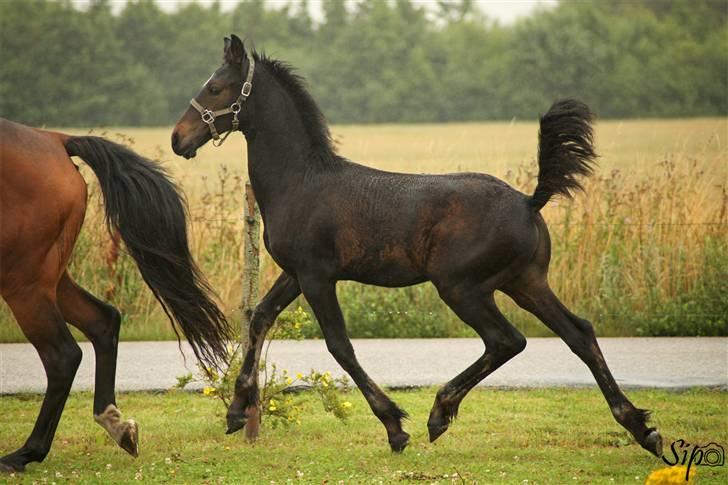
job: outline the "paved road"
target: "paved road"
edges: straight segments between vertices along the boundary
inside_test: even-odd
[[[601,338],[600,343],[608,363],[618,382],[625,387],[646,387],[679,388],[694,386],[717,386],[728,389],[728,338]],[[378,340],[353,341],[360,363],[377,383],[389,386],[418,386],[442,384],[460,372],[482,354],[483,346],[478,339],[412,339]],[[532,387],[594,385],[593,378],[584,365],[560,339],[533,338],[528,341],[527,349],[481,383],[487,386]],[[196,370],[194,358],[185,344],[186,364],[175,342],[127,342],[120,345],[117,384],[118,390],[150,390],[167,389],[176,383],[176,376]],[[35,350],[28,344],[0,344],[0,393],[43,392],[46,384],[43,369]],[[275,341],[270,348],[269,360],[293,373],[306,372],[310,369],[329,370],[337,376],[344,373],[327,351],[323,341]],[[74,390],[93,389],[94,356],[90,344],[82,343],[84,358],[74,383]]]

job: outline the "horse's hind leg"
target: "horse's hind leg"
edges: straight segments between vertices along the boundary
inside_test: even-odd
[[[118,339],[120,326],[120,314],[114,307],[102,302],[75,283],[68,274],[64,273],[57,289],[58,305],[66,321],[81,330],[93,345],[96,357],[95,390],[93,411],[95,419],[124,450],[136,457],[138,453],[138,427],[134,420],[121,421],[121,413],[116,406],[115,397],[115,381],[117,358]]]
[[[38,351],[47,376],[47,388],[40,412],[30,436],[22,447],[13,453],[0,458],[0,469],[11,471],[22,471],[29,462],[42,462],[48,453],[77,369],[82,357],[81,351],[70,333],[56,304],[54,291],[41,291],[36,286],[29,290],[15,293],[11,296],[4,295],[7,302],[25,335]]]
[[[350,375],[361,391],[373,412],[384,425],[388,435],[388,441],[393,452],[402,452],[409,442],[409,435],[403,431],[401,423],[402,419],[407,417],[406,413],[397,406],[371,379],[361,367],[356,358],[354,350],[346,332],[344,319],[337,300],[335,283],[313,279],[299,279],[303,293],[313,310],[323,332],[328,350],[345,371]]]
[[[622,392],[612,375],[598,345],[593,328],[589,322],[574,315],[559,301],[545,282],[531,284],[506,291],[517,304],[535,315],[566,342],[572,351],[588,366],[608,403],[614,418],[634,436],[641,446],[657,456],[661,456],[662,439],[656,429],[646,427],[649,412],[635,407]]]
[[[492,291],[487,291],[477,287],[463,288],[459,287],[445,288],[439,285],[440,296],[457,315],[477,332],[485,344],[485,353],[465,370],[450,381],[438,391],[428,421],[429,441],[434,441],[447,430],[451,421],[457,414],[461,401],[474,386],[510,359],[522,351],[526,345],[526,339],[518,330],[509,323],[497,308]]]

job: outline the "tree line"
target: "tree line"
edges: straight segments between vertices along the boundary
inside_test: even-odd
[[[153,0],[131,0],[116,14],[108,0],[95,0],[84,10],[66,1],[4,0],[0,4],[0,116],[34,125],[68,126],[159,125],[174,123],[205,79],[221,62],[223,36],[235,33],[246,40],[246,45],[296,66],[330,121],[338,123],[432,122],[514,119],[533,119],[555,99],[572,95],[586,101],[602,118],[724,116],[728,113],[728,11],[724,0],[688,0],[564,1],[555,7],[541,10],[511,25],[503,25],[481,14],[472,0],[440,0],[428,9],[410,0],[324,1],[322,20],[310,17],[307,0],[291,0],[283,6],[259,0],[243,0],[230,11],[219,5],[183,4],[174,12],[163,11]]]

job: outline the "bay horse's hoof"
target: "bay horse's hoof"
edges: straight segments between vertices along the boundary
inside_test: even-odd
[[[389,439],[389,441],[392,452],[396,453],[400,453],[404,451],[409,442],[410,435],[403,431],[402,432]]]
[[[118,442],[119,446],[135,458],[139,456],[139,443],[138,424],[133,420],[129,420],[124,424],[127,424]]]
[[[642,447],[658,457],[662,457],[662,438],[656,429],[651,429],[645,438],[643,444],[642,442]]]

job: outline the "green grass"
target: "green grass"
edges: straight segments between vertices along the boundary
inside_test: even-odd
[[[263,426],[260,440],[254,445],[246,444],[240,434],[224,436],[224,409],[217,400],[186,392],[120,394],[118,401],[123,412],[140,423],[140,457],[135,460],[116,447],[91,417],[92,396],[86,392],[71,395],[50,454],[44,463],[30,465],[26,474],[3,478],[11,483],[62,482],[116,483],[135,482],[135,476],[151,482],[198,483],[285,483],[289,480],[305,483],[388,483],[396,482],[429,483],[472,483],[593,483],[642,483],[650,472],[666,465],[640,448],[612,418],[597,389],[475,390],[464,401],[457,420],[435,444],[428,443],[425,424],[436,389],[424,389],[408,392],[391,392],[392,397],[411,414],[405,428],[412,434],[412,442],[401,456],[390,453],[383,429],[357,391],[348,398],[354,403],[352,417],[344,424],[322,410],[312,396],[303,396],[305,407],[301,425],[275,429]],[[728,445],[727,394],[718,390],[694,389],[682,392],[658,390],[634,390],[628,393],[637,406],[653,409],[654,423],[661,431],[667,444],[680,437],[692,443]],[[1,396],[2,422],[0,429],[0,454],[19,446],[31,428],[39,406],[40,396]],[[697,469],[698,483],[728,483],[728,466],[712,468],[702,466]]]

